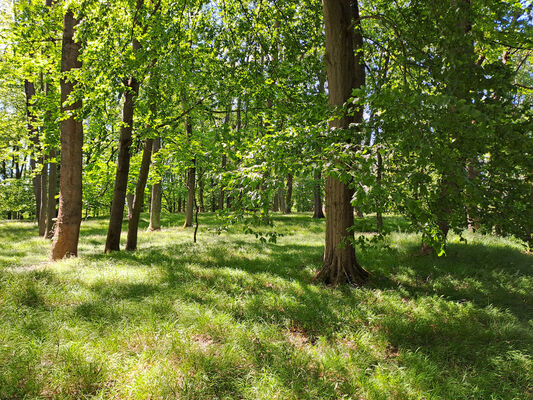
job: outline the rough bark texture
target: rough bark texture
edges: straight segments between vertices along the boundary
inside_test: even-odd
[[[39,236],[45,237],[46,233],[46,225],[48,206],[48,162],[43,162],[43,166],[41,172],[41,182],[40,186],[41,192],[40,196],[41,200],[40,211],[38,226]]]
[[[51,260],[57,260],[69,256],[77,256],[77,251],[82,212],[82,159],[83,127],[81,119],[76,118],[75,113],[82,106],[81,99],[68,106],[63,105],[73,90],[76,84],[73,80],[66,81],[63,77],[60,83],[61,91],[61,110],[70,114],[67,119],[62,120],[60,125],[61,137],[61,164],[59,210],[51,252]],[[73,40],[74,30],[78,22],[74,17],[73,12],[69,10],[65,13],[62,46],[61,70],[65,72],[82,66],[79,60],[80,45]]]
[[[56,202],[55,198],[57,190],[57,166],[56,162],[49,163],[50,167],[48,183],[48,206],[46,222],[46,238],[51,239],[54,233],[54,221],[56,217]],[[50,158],[56,158],[57,154],[55,149],[50,152]]]
[[[26,104],[27,124],[29,135],[33,145],[34,151],[36,153],[39,149],[39,138],[35,122],[35,116],[31,111],[32,98],[35,94],[35,87],[33,82],[26,80],[24,85],[26,97]],[[35,209],[36,221],[40,222],[41,192],[41,179],[39,174],[35,174],[32,179],[34,195],[35,197]],[[37,164],[34,155],[30,157],[30,167],[33,173],[37,166]]]
[[[151,231],[160,230],[161,199],[161,182],[159,179],[152,187],[151,203],[150,212],[150,224],[148,229]],[[154,155],[160,150],[161,146],[161,138],[156,138],[153,142],[152,152]]]
[[[314,204],[314,211],[313,218],[317,219],[321,219],[325,217],[323,212],[322,199],[321,180],[322,182],[321,171],[318,167],[314,172],[314,186],[313,190]]]
[[[324,0],[323,4],[326,38],[326,61],[329,91],[329,104],[333,107],[343,105],[351,95],[352,89],[361,87],[364,83],[364,67],[362,57],[362,48],[363,42],[357,1],[343,0]],[[327,284],[337,285],[347,283],[356,285],[364,282],[368,274],[357,262],[354,248],[352,244],[353,234],[349,229],[353,224],[353,209],[351,203],[353,190],[333,176],[328,176],[326,180],[326,234],[323,267],[316,275],[316,279]],[[362,109],[353,117],[345,117],[330,121],[330,128],[347,128],[351,122],[360,122],[362,118]]]
[[[292,211],[292,201],[293,181],[293,175],[289,173],[287,176],[287,180],[286,185],[287,189],[286,196],[285,207],[284,212],[289,215]]]
[[[129,220],[126,250],[131,251],[137,249],[137,237],[139,220],[144,200],[144,193],[147,181],[151,159],[151,155],[153,144],[153,139],[145,139],[145,142],[142,155],[142,159],[134,198],[133,202],[132,215]]]

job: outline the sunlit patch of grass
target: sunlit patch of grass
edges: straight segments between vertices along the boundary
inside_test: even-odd
[[[221,235],[215,234],[216,217],[200,214],[201,225],[197,244],[192,243],[192,230],[182,229],[183,215],[165,216],[161,232],[146,232],[146,214],[142,220],[138,251],[103,254],[107,222],[101,218],[83,222],[79,257],[47,264],[50,242],[37,238],[35,223],[0,223],[0,352],[0,398],[239,399],[443,399],[524,399],[533,397],[533,256],[524,254],[519,244],[512,240],[466,233],[467,244],[452,235],[446,258],[419,255],[420,236],[408,232],[408,226],[398,217],[386,217],[386,225],[399,231],[390,235],[382,245],[358,250],[358,259],[372,275],[367,285],[360,288],[329,288],[314,283],[312,277],[321,263],[324,221],[315,221],[307,214],[275,215],[275,229],[283,234],[276,244],[262,244],[236,226]],[[358,219],[361,233],[372,234],[373,218]]]

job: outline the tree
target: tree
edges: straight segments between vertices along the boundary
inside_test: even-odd
[[[326,37],[326,59],[329,93],[329,104],[333,107],[342,107],[352,96],[353,89],[361,88],[365,82],[365,74],[363,60],[363,41],[357,1],[345,0],[324,0],[323,7]],[[352,201],[353,191],[347,182],[343,182],[339,176],[335,176],[330,173],[326,179],[326,232],[323,268],[316,274],[316,279],[325,283],[335,285],[348,283],[353,284],[363,284],[368,274],[357,262],[353,245],[354,237],[351,229],[354,223]],[[361,106],[353,116],[344,115],[331,120],[329,124],[330,129],[336,129],[350,132],[350,123],[361,123],[363,115]]]
[[[57,260],[69,256],[77,256],[77,251],[82,212],[82,159],[83,127],[81,119],[77,112],[82,106],[81,98],[73,101],[71,97],[76,88],[77,83],[74,78],[63,75],[60,85],[61,89],[61,111],[67,115],[61,122],[60,128],[61,132],[61,164],[59,210],[56,229],[51,250],[51,260]],[[65,12],[62,44],[61,67],[62,74],[81,68],[81,61],[79,60],[80,44],[74,40],[75,28],[79,21],[74,16],[73,11],[69,9]]]

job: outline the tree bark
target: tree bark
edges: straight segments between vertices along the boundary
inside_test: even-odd
[[[149,230],[152,231],[156,230],[160,230],[161,199],[161,181],[159,178],[157,182],[152,187],[152,191],[150,213],[150,221]],[[159,137],[154,139],[153,144],[152,152],[154,155],[160,150],[161,146],[161,140]]]
[[[292,212],[292,201],[293,181],[293,175],[289,173],[287,176],[287,180],[286,184],[287,190],[286,197],[284,213],[289,214]]]
[[[201,213],[205,212],[204,199],[204,184],[202,175],[201,173],[198,179],[198,203],[199,201],[198,207],[198,211]]]
[[[138,226],[141,212],[144,201],[144,193],[147,181],[151,159],[151,155],[154,139],[145,139],[140,170],[136,187],[132,210],[132,215],[129,220],[126,250],[131,251],[135,250],[137,247],[137,242]]]
[[[56,217],[56,202],[55,198],[57,189],[57,165],[55,161],[49,163],[50,167],[48,183],[48,206],[46,222],[46,238],[50,239],[53,237],[54,229],[54,220]],[[54,148],[50,153],[50,158],[52,159],[56,158],[57,154],[56,150]]]
[[[376,184],[378,188],[381,188],[382,182],[382,176],[383,162],[379,147],[377,150],[377,167]],[[376,214],[377,232],[382,233],[383,227],[382,206],[379,198],[376,205]]]
[[[196,167],[189,167],[187,175],[187,200],[185,208],[185,220],[184,227],[191,227],[193,222],[194,201],[195,197],[195,183]],[[195,165],[196,160],[193,160],[193,165]]]
[[[127,192],[126,196],[126,200],[127,212],[128,213],[127,218],[128,216],[128,221],[132,218],[132,214],[134,199],[134,193]]]
[[[313,219],[321,219],[325,217],[323,211],[322,201],[321,180],[322,182],[321,172],[320,168],[316,168],[314,172],[314,186],[313,190],[314,204],[314,210]]]
[[[139,92],[139,83],[135,76],[131,76],[126,83],[124,95],[124,101],[122,113],[122,123],[120,131],[118,155],[117,167],[111,211],[105,248],[106,253],[120,250],[120,240],[129,172],[130,160],[130,149],[132,142],[133,121],[135,102]],[[133,53],[139,52],[141,46],[137,39],[132,38],[132,47]],[[137,0],[136,11],[140,10],[143,4],[143,0]]]
[[[68,117],[60,122],[61,140],[61,165],[59,210],[55,232],[51,250],[51,260],[57,260],[69,256],[77,256],[77,252],[82,212],[82,160],[83,126],[81,118],[75,115],[77,110],[81,109],[82,103],[80,99],[72,104],[64,105],[77,84],[75,81],[62,78],[60,83],[61,93],[61,113],[68,113]],[[65,12],[62,45],[61,71],[66,72],[82,66],[79,59],[80,45],[73,40],[75,27],[79,21],[75,19],[72,10]]]
[[[138,94],[139,88],[139,84],[134,76],[129,78],[124,95],[125,98],[123,107],[122,120],[123,123],[120,130],[118,158],[113,197],[105,249],[106,253],[120,250],[120,238],[123,218],[129,171],[130,159],[130,149],[132,142],[132,135],[134,108],[135,99]]]
[[[362,54],[363,42],[357,1],[343,0],[324,0],[323,4],[326,38],[326,61],[329,91],[329,103],[331,107],[341,107],[352,96],[352,89],[361,87],[364,83],[365,78]],[[316,274],[316,279],[327,284],[337,285],[349,283],[354,285],[361,284],[366,280],[368,274],[357,262],[353,245],[354,234],[350,229],[353,224],[353,209],[351,203],[353,191],[347,184],[330,175],[326,181],[326,231],[323,268]],[[330,128],[348,129],[351,122],[362,122],[362,108],[352,117],[346,116],[329,121]]]
[[[33,149],[34,153],[37,153],[39,149],[39,138],[36,126],[35,116],[31,111],[31,107],[32,99],[35,94],[35,87],[33,82],[26,80],[24,85],[26,97],[26,103],[27,125],[30,138],[33,145]],[[34,174],[32,180],[34,196],[35,196],[35,209],[36,221],[40,222],[41,192],[41,179],[39,174]],[[30,157],[30,167],[32,172],[35,172],[37,165],[36,166],[35,154]]]
[[[43,158],[43,164],[41,172],[41,182],[40,187],[41,191],[40,198],[41,198],[40,213],[38,225],[39,236],[44,237],[46,236],[46,225],[48,206],[48,169],[49,163],[45,162]]]
[[[220,186],[219,193],[218,208],[218,209],[223,210],[224,208],[225,193],[223,184],[221,181]],[[227,162],[227,158],[226,154],[223,154],[222,157],[221,161],[221,165],[222,171],[226,171]]]
[[[185,220],[184,227],[191,227],[193,222],[193,217],[195,198],[196,169],[196,159],[192,159],[192,164],[193,166],[188,169],[187,174],[187,202],[185,208]],[[192,134],[192,125],[188,117],[185,122],[186,134],[187,138],[190,138]]]

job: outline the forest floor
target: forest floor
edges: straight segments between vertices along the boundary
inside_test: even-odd
[[[0,399],[11,399],[337,399],[533,399],[533,260],[516,241],[466,233],[467,244],[452,236],[447,257],[419,256],[420,237],[407,231],[400,218],[388,217],[385,222],[396,231],[379,247],[358,250],[359,261],[372,275],[367,285],[360,288],[328,288],[311,281],[320,264],[323,248],[324,221],[315,221],[307,213],[276,217],[276,230],[285,235],[266,245],[236,226],[217,236],[215,216],[201,214],[198,244],[192,244],[192,229],[182,229],[183,215],[164,216],[160,232],[146,233],[146,214],[142,220],[138,251],[103,254],[107,223],[106,219],[83,221],[79,257],[48,264],[50,243],[37,237],[36,224],[28,222],[0,222]],[[371,230],[372,219],[358,219],[360,230]]]

